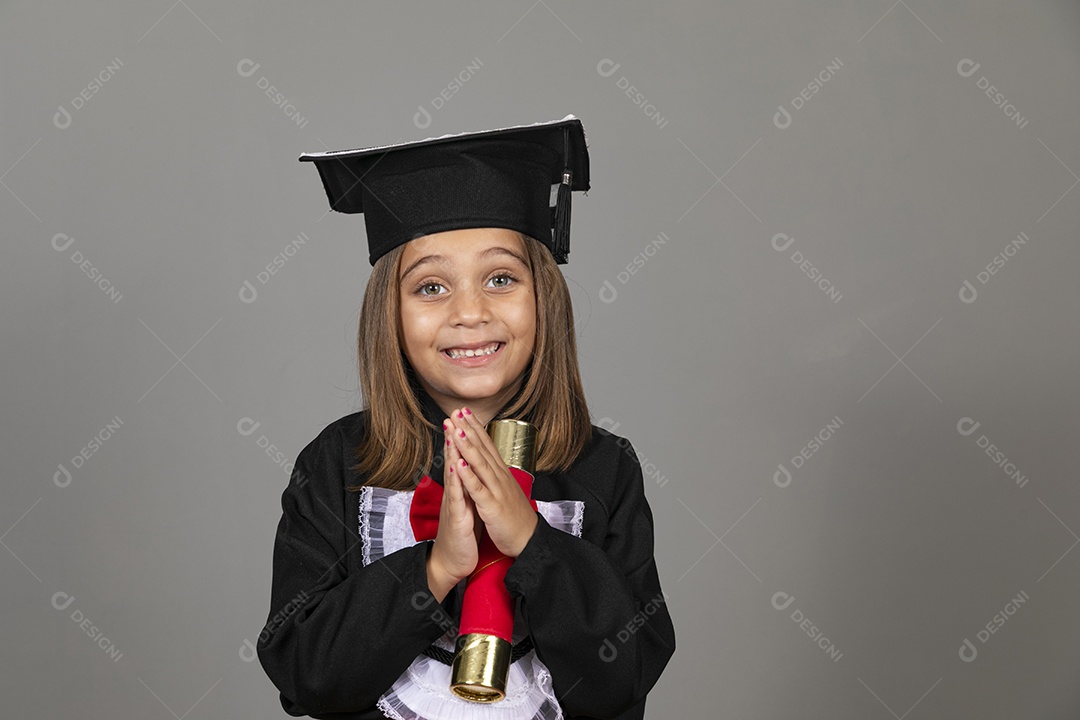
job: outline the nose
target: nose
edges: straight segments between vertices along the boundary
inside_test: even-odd
[[[451,324],[473,325],[489,321],[488,298],[481,288],[473,287],[464,287],[456,290],[451,298],[449,319]]]

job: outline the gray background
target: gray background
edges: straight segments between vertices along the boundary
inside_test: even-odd
[[[5,3],[0,10],[0,202],[6,240],[2,267],[5,484],[0,516],[0,579],[5,717],[284,718],[251,648],[268,614],[272,542],[290,461],[328,423],[359,408],[354,331],[369,267],[360,218],[330,213],[313,167],[295,161],[300,154],[577,116],[589,133],[594,190],[575,197],[571,263],[563,268],[574,295],[582,369],[593,421],[631,439],[642,457],[657,530],[656,556],[678,636],[678,650],[649,699],[650,717],[1075,718],[1080,714],[1078,416],[1077,262],[1080,8],[1072,2],[580,3],[228,3],[168,0],[146,3]],[[101,630],[112,654],[79,621]]]

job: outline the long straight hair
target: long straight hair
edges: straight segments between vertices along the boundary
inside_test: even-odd
[[[359,322],[358,343],[359,376],[367,419],[365,431],[354,453],[355,465],[349,469],[365,477],[363,483],[346,488],[357,492],[364,485],[402,490],[412,489],[418,479],[432,471],[432,431],[442,429],[427,421],[409,380],[412,369],[403,352],[398,332],[400,325],[400,260],[405,248],[402,244],[381,257],[374,266],[365,291]],[[534,423],[538,433],[536,472],[562,472],[568,470],[590,441],[593,430],[578,367],[572,305],[566,282],[550,251],[536,240],[521,233],[533,282],[536,305],[536,335],[533,354],[517,397],[494,419],[513,418]]]

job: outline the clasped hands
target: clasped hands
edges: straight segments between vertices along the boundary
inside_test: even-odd
[[[515,478],[501,457],[483,426],[467,408],[458,408],[443,423],[444,432],[443,497],[437,534],[429,559],[429,576],[434,570],[435,578],[428,578],[447,590],[475,570],[478,558],[478,544],[481,533],[485,528],[496,548],[509,558],[517,558],[532,536],[538,523],[537,514]]]

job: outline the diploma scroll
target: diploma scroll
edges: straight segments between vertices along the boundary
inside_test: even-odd
[[[514,611],[514,600],[505,586],[505,577],[514,560],[498,551],[485,529],[479,543],[477,568],[468,578],[462,603],[461,619],[451,672],[450,689],[457,696],[470,701],[481,703],[497,702],[505,697],[511,658]],[[499,453],[527,497],[531,496],[536,450],[537,433],[535,426],[520,420],[497,420],[489,423],[487,429]]]

